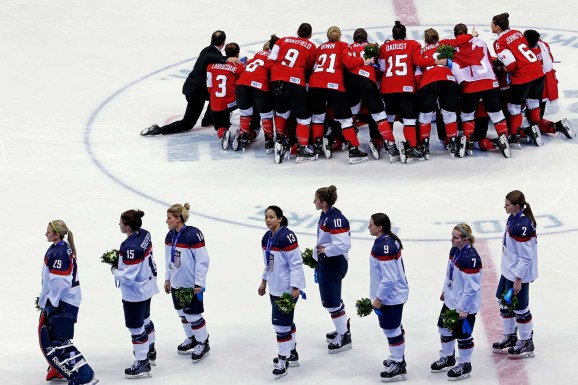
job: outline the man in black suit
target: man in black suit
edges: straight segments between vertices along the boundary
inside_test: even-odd
[[[221,54],[221,50],[225,46],[226,36],[225,32],[218,30],[213,33],[211,39],[211,45],[203,49],[199,55],[193,69],[187,78],[183,86],[182,92],[185,96],[187,101],[187,107],[184,115],[182,119],[161,127],[155,124],[141,131],[141,135],[146,136],[152,136],[161,134],[166,135],[191,130],[195,125],[204,107],[205,103],[209,98],[209,94],[206,85],[207,65],[215,63],[240,62],[238,58],[228,58]]]

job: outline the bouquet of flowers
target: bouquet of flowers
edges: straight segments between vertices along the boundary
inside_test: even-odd
[[[113,249],[109,251],[106,251],[101,257],[101,262],[104,263],[108,264],[115,268],[118,268],[119,252],[117,249]]]
[[[195,294],[194,293],[194,289],[192,288],[178,288],[180,289],[175,289],[176,291],[175,295],[179,304],[183,308],[188,306],[192,301]]]
[[[364,53],[363,55],[365,59],[375,58],[379,56],[379,52],[380,48],[379,44],[375,43],[368,43],[364,48]]]
[[[359,300],[357,300],[355,305],[357,310],[357,315],[360,317],[364,317],[370,315],[373,310],[372,301],[368,298],[363,298]]]
[[[504,291],[500,298],[500,305],[506,307],[509,311],[513,311],[519,302],[519,301],[517,297],[514,293],[513,288],[508,289]]]
[[[452,59],[454,55],[454,48],[450,45],[440,45],[436,50],[438,54],[437,58],[440,59]]]
[[[315,269],[317,264],[317,262],[313,257],[313,252],[311,248],[306,248],[301,254],[303,260],[303,264],[310,267],[311,268]]]
[[[455,310],[448,309],[441,315],[443,327],[448,329],[452,331],[456,328],[459,323],[459,315],[457,311]]]
[[[39,303],[39,297],[36,297],[35,300],[35,307],[37,311],[42,311],[43,309],[39,306],[38,301]]]
[[[291,313],[295,307],[296,305],[294,300],[290,293],[286,292],[284,293],[283,293],[281,297],[277,300],[275,302],[281,311],[282,313],[287,314]]]

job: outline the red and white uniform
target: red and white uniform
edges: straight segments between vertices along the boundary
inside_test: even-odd
[[[360,57],[356,57],[349,49],[347,43],[339,41],[334,42],[327,42],[319,46],[317,50],[316,61],[313,72],[310,78],[309,85],[312,88],[319,88],[330,89],[341,92],[345,91],[343,78],[344,67],[350,70],[352,70],[363,65],[365,61]]]
[[[421,78],[418,85],[419,90],[428,84],[438,81],[451,81],[455,82],[456,80],[452,72],[447,66],[443,65],[435,65],[421,68]],[[440,43],[426,45],[421,51],[424,58],[431,58],[435,59],[437,57],[436,53]]]
[[[507,30],[502,32],[498,35],[498,39],[494,43],[494,49],[499,60],[504,64],[511,76],[511,83],[515,85],[528,83],[543,76],[544,72],[541,64],[536,55],[528,46],[528,42],[522,33],[516,30]]]
[[[371,80],[375,83],[377,83],[377,73],[376,68],[369,64],[368,65],[364,65],[357,67],[349,71],[353,74],[361,76],[367,78]],[[349,49],[355,57],[363,58],[364,49],[368,42],[360,43],[356,42],[349,44]]]
[[[539,40],[536,46],[532,50],[536,55],[541,63],[545,74],[545,81],[544,92],[542,100],[555,101],[559,98],[558,87],[558,81],[556,77],[556,72],[553,66],[554,59],[551,53],[549,45],[546,42]]]
[[[314,66],[316,55],[316,48],[315,44],[305,38],[295,37],[286,37],[278,40],[274,46],[268,58],[267,68],[271,68],[271,81],[283,81],[305,87],[308,78]]]
[[[384,73],[382,78],[381,89],[381,94],[407,92],[412,93],[416,93],[417,88],[415,74],[415,66],[425,67],[434,65],[436,61],[432,58],[423,58],[421,51],[421,46],[417,41],[411,40],[393,40],[383,44],[380,48],[379,61],[381,68]]]
[[[498,87],[498,82],[495,74],[493,70],[493,64],[486,43],[480,39],[469,34],[462,34],[453,39],[441,40],[439,44],[449,44],[455,48],[455,53],[453,58],[451,71],[454,75],[457,81],[461,86],[461,91],[465,93],[471,93],[483,91]]]
[[[244,72],[242,72],[237,82],[237,85],[243,85],[252,87],[264,91],[270,91],[270,77],[269,72],[265,66],[266,63],[270,54],[270,51],[260,51],[255,54],[255,56],[246,63]]]
[[[224,64],[216,63],[208,66],[207,77],[207,85],[210,95],[210,103],[212,111],[223,111],[236,106],[235,95],[235,89],[237,80],[245,69],[242,64],[236,64],[226,63]]]

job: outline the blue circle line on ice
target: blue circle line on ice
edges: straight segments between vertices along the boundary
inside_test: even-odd
[[[154,196],[148,194],[130,185],[118,177],[114,175],[113,171],[104,166],[93,151],[91,140],[91,134],[93,130],[95,121],[104,109],[117,97],[136,85],[156,75],[184,64],[195,61],[198,57],[193,57],[161,68],[130,82],[113,93],[102,101],[95,110],[91,113],[86,125],[84,132],[84,142],[86,151],[96,167],[114,182],[131,192],[142,197],[165,207],[169,207],[170,204]],[[191,214],[212,220],[262,230],[264,226],[217,217],[205,214],[201,212],[191,211]],[[365,28],[369,32],[379,29],[380,31],[376,31],[377,41],[383,41],[387,36],[382,31],[389,31],[389,27],[386,26]],[[436,239],[415,238],[411,239],[406,237],[405,240],[418,242],[447,241],[447,237]],[[562,229],[557,231],[551,231],[541,235],[558,234],[578,231],[578,229]],[[313,35],[312,40],[319,44],[324,42],[324,39],[319,39],[319,36],[324,36],[324,31]],[[408,37],[412,31],[415,39],[421,26],[409,26]],[[541,27],[540,31],[565,32],[577,33],[577,31],[567,30],[555,30]],[[563,41],[567,45],[575,40],[575,36],[568,40],[560,40],[559,36],[555,35],[556,41]],[[263,43],[263,41],[256,42],[245,44],[244,47],[257,45]],[[302,231],[294,231],[298,234],[307,235],[315,235],[310,232]],[[503,236],[501,235],[484,237],[484,239],[499,239]],[[355,239],[368,239],[368,236],[361,236],[351,235]],[[432,26],[452,29],[454,27],[448,26]],[[353,28],[342,31],[345,33],[354,31]],[[571,48],[578,48],[578,44],[572,44]],[[526,29],[529,27],[521,27],[518,29]],[[256,51],[248,51],[248,53],[253,53]],[[343,34],[346,40],[347,35]]]

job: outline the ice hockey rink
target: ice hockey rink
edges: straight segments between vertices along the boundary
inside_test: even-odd
[[[339,196],[336,206],[350,219],[353,242],[343,296],[351,320],[353,350],[329,356],[323,335],[334,328],[321,304],[312,271],[306,267],[308,300],[297,303],[296,320],[301,367],[292,369],[278,383],[307,384],[378,384],[383,359],[388,356],[387,343],[373,314],[361,319],[355,315],[354,301],[369,295],[368,259],[373,241],[366,228],[371,213],[386,212],[404,245],[403,256],[411,293],[404,312],[408,384],[447,383],[445,374],[430,374],[429,365],[438,358],[439,340],[436,324],[452,226],[461,221],[471,224],[484,265],[483,305],[475,325],[472,384],[575,384],[576,334],[577,263],[575,245],[578,233],[578,140],[547,136],[543,148],[526,145],[506,160],[496,152],[480,153],[471,158],[451,159],[435,139],[430,161],[413,165],[389,164],[385,159],[349,166],[345,152],[307,164],[287,162],[275,166],[271,155],[264,155],[262,135],[246,152],[222,151],[213,129],[197,127],[191,132],[166,137],[140,137],[141,128],[179,118],[187,105],[180,89],[199,51],[207,45],[213,30],[225,29],[229,42],[238,42],[242,55],[251,56],[271,34],[293,35],[302,21],[312,24],[315,43],[323,43],[328,26],[339,25],[348,41],[353,30],[365,26],[372,41],[384,42],[397,18],[407,25],[409,37],[421,41],[424,29],[432,27],[448,38],[454,25],[462,21],[491,44],[490,20],[497,13],[508,12],[513,29],[537,29],[553,50],[560,91],[560,110],[546,112],[552,121],[565,116],[578,128],[578,28],[574,22],[578,5],[565,1],[375,1],[188,1],[25,1],[5,0],[0,3],[0,79],[0,188],[3,242],[0,248],[3,268],[0,283],[0,365],[3,384],[43,384],[47,365],[38,347],[35,301],[40,289],[40,271],[48,244],[44,235],[48,221],[62,218],[75,235],[83,299],[74,341],[94,369],[102,384],[124,384],[124,369],[132,364],[131,338],[124,324],[120,293],[107,266],[99,262],[103,251],[118,247],[125,237],[117,229],[120,213],[136,207],[146,212],[143,227],[152,232],[160,284],[165,271],[163,245],[166,230],[166,208],[175,203],[191,202],[191,224],[203,230],[211,260],[205,296],[205,314],[212,348],[210,357],[194,366],[189,357],[175,354],[185,335],[168,295],[161,293],[152,299],[152,318],[156,326],[158,359],[147,384],[274,384],[271,361],[277,351],[268,298],[256,295],[263,264],[259,242],[264,232],[263,209],[273,203],[283,208],[302,248],[314,246],[318,214],[312,202],[316,188],[336,184]],[[538,219],[539,277],[531,286],[531,308],[534,318],[536,358],[518,361],[491,354],[491,344],[502,330],[494,295],[499,275],[502,236],[505,222],[504,195],[515,188],[524,191]],[[361,129],[361,140],[367,152],[367,130]]]

